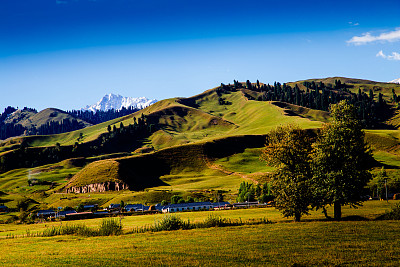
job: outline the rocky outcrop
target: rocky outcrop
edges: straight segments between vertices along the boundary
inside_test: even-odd
[[[83,186],[75,186],[67,188],[66,189],[66,193],[80,193],[99,192],[114,191],[118,191],[126,189],[129,189],[128,185],[124,183],[114,182],[105,182],[103,183],[99,183],[91,184]]]

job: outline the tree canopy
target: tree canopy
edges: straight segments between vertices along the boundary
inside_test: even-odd
[[[283,212],[284,217],[290,217],[294,216],[295,221],[300,221],[302,215],[308,214],[312,194],[311,187],[312,175],[311,168],[311,164],[312,137],[305,131],[296,126],[290,125],[286,126],[281,126],[269,133],[267,137],[267,143],[263,153],[262,158],[271,166],[277,167],[277,171],[273,177],[271,182],[272,186],[272,192],[275,197],[276,207]]]
[[[318,208],[334,204],[334,219],[341,219],[341,205],[350,205],[355,206],[360,205],[364,187],[371,178],[371,175],[368,170],[373,162],[372,154],[364,139],[364,132],[358,119],[354,106],[345,101],[342,101],[337,104],[331,106],[331,112],[332,120],[329,124],[324,125],[318,139],[313,146],[313,166],[314,180],[313,185],[316,195],[314,206]]]
[[[267,137],[267,142],[262,157],[268,165],[278,168],[272,179],[272,191],[275,197],[276,207],[281,210],[285,217],[295,217],[295,221],[299,221],[302,215],[307,214],[310,208],[324,208],[328,205],[334,205],[334,218],[341,220],[341,206],[346,205],[356,206],[361,204],[364,188],[371,178],[369,169],[373,160],[371,152],[364,139],[364,134],[354,106],[344,100],[330,106],[332,121],[324,125],[314,140],[311,131],[303,130],[294,125],[281,126],[269,133]]]

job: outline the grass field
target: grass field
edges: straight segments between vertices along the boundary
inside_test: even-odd
[[[322,215],[318,212],[314,212],[302,223],[294,223],[281,217],[279,212],[272,208],[259,208],[227,211],[177,213],[182,219],[201,220],[211,213],[227,218],[240,218],[244,219],[265,217],[278,223],[252,226],[240,226],[163,232],[135,234],[124,234],[120,236],[96,237],[65,236],[47,237],[22,237],[11,239],[4,239],[5,233],[25,234],[28,229],[40,231],[56,223],[29,225],[6,225],[1,231],[0,246],[6,248],[0,255],[0,266],[30,266],[34,265],[45,266],[55,265],[126,266],[135,264],[141,266],[291,266],[296,264],[302,266],[336,266],[341,265],[396,266],[400,265],[400,224],[396,221],[344,221],[340,222],[320,221]],[[343,216],[356,215],[372,218],[399,202],[367,201],[361,209],[343,208]],[[122,220],[125,233],[134,227],[152,223],[164,215],[125,216]],[[83,221],[88,226],[99,225],[100,219]]]
[[[0,264],[10,266],[30,266],[34,265],[45,266],[63,265],[108,266],[129,266],[133,265],[146,266],[258,266],[262,265],[279,266],[292,266],[296,264],[303,266],[327,265],[332,266],[344,265],[383,266],[398,266],[400,262],[400,250],[398,246],[400,226],[397,222],[386,221],[384,222],[326,222],[298,223],[233,227],[192,230],[181,230],[174,232],[147,233],[122,236],[84,238],[73,236],[66,236],[47,238],[28,238],[8,240],[0,240],[1,246],[8,249],[0,255]]]
[[[189,220],[192,222],[199,222],[204,220],[210,215],[216,215],[224,218],[248,220],[265,218],[273,222],[282,223],[294,221],[292,218],[284,218],[281,213],[277,209],[269,207],[270,208],[255,208],[212,211],[184,212],[175,213],[184,220]],[[6,237],[9,233],[16,236],[25,235],[28,229],[31,233],[41,231],[49,227],[64,224],[75,224],[83,223],[88,226],[93,227],[99,225],[102,219],[98,218],[96,219],[91,219],[75,221],[59,222],[50,222],[34,224],[3,224],[0,233],[0,237]],[[394,207],[399,201],[390,200],[390,202],[373,200],[365,202],[362,207],[355,209],[348,206],[343,206],[343,217],[354,216],[359,216],[369,220],[372,220]],[[145,225],[150,225],[164,217],[164,214],[141,215],[140,213],[137,215],[123,217],[122,222],[124,226],[124,231],[128,232],[137,227],[141,227]],[[311,221],[326,220],[321,211],[313,211],[301,219],[304,221]],[[333,215],[333,209],[328,207],[328,214]]]

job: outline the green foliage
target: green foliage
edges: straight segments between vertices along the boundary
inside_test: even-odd
[[[224,226],[224,225],[226,222],[226,220],[221,217],[216,215],[211,214],[205,219],[204,223],[204,227],[206,228],[213,227],[219,227]]]
[[[122,234],[122,230],[123,226],[122,227],[121,219],[115,218],[105,218],[107,219],[103,219],[100,226],[99,227],[98,231],[98,235],[103,236],[118,235]]]
[[[266,182],[262,185],[261,189],[261,193],[259,197],[258,195],[258,200],[262,203],[267,203],[274,200],[275,198],[273,194],[272,195],[271,184],[270,182]]]
[[[253,184],[246,182],[242,182],[240,185],[237,200],[238,202],[253,201],[255,201],[255,188]]]
[[[55,226],[48,228],[42,232],[39,236],[48,237],[60,235],[75,235],[88,237],[97,235],[95,229],[90,228],[82,224],[77,224],[79,225],[62,225],[57,227]]]
[[[313,155],[313,170],[314,174],[313,189],[315,195],[314,206],[320,208],[334,204],[334,215],[335,219],[341,219],[341,206],[349,204],[353,206],[360,205],[364,187],[371,178],[371,174],[367,171],[372,165],[373,160],[372,155],[367,145],[364,140],[364,132],[358,119],[354,106],[345,101],[339,103],[331,106],[332,122],[323,126],[320,136],[314,145]]]
[[[358,119],[354,106],[349,104],[345,100],[336,104],[331,106],[332,122],[323,127],[316,142],[312,144],[313,139],[305,131],[293,126],[287,126],[279,127],[268,135],[266,148],[263,153],[263,159],[270,165],[278,168],[272,180],[272,189],[275,196],[276,207],[281,210],[285,216],[295,216],[296,221],[300,220],[301,214],[307,214],[311,203],[313,207],[325,209],[326,205],[334,205],[334,218],[341,219],[341,206],[349,204],[355,207],[361,203],[364,187],[372,176],[367,170],[372,165],[372,156],[364,140],[364,134],[361,123]]]
[[[79,204],[76,209],[77,212],[83,212],[84,210],[84,205],[83,204]]]
[[[178,195],[175,195],[171,197],[171,204],[175,204],[179,203],[179,201],[183,200],[182,196]]]
[[[19,200],[17,203],[17,210],[26,211],[28,209],[30,201],[30,199],[21,199],[23,200]]]
[[[27,222],[25,221],[28,219],[29,213],[28,213],[25,211],[21,209],[19,213],[18,218],[20,222],[21,223]]]
[[[259,183],[256,186],[251,183],[246,182],[242,182],[240,185],[237,199],[236,199],[238,202],[255,201],[257,200],[263,203],[265,203],[273,200],[274,198],[270,189],[270,184],[266,181],[261,187]],[[218,201],[218,199],[213,200]],[[220,202],[222,200],[220,199],[219,199]]]
[[[161,220],[157,221],[152,225],[146,225],[142,227],[138,227],[133,230],[133,232],[138,233],[142,233],[150,231],[153,232],[165,231],[182,230],[216,227],[236,226],[243,225],[273,224],[272,222],[265,218],[259,218],[246,220],[238,219],[223,218],[217,215],[211,214],[206,218],[202,221],[193,223],[189,220],[185,221],[176,215],[169,215],[164,216]]]
[[[262,156],[268,165],[278,168],[271,181],[272,187],[272,191],[275,197],[276,207],[283,212],[284,217],[290,217],[294,216],[295,221],[300,221],[301,216],[308,213],[312,197],[311,186],[312,177],[311,166],[311,160],[312,140],[309,133],[295,126],[290,125],[279,127],[268,134],[267,139],[267,143]]]
[[[275,197],[273,195],[263,194],[261,195],[260,195],[259,199],[258,197],[259,202],[263,203],[267,203],[274,200]]]
[[[179,216],[173,215],[167,215],[160,220],[156,222],[155,223],[152,229],[152,231],[156,232],[159,231],[167,231],[183,229],[189,229],[190,223],[187,223],[182,220]]]
[[[400,220],[400,204],[398,204],[388,212],[384,212],[386,213],[382,215],[377,218],[379,220]]]
[[[88,237],[93,236],[105,236],[118,235],[122,234],[122,223],[116,218],[107,218],[102,220],[100,226],[96,229],[90,228],[83,224],[71,225],[65,224],[67,225],[54,226],[50,228],[45,229],[42,233],[38,233],[37,236],[41,236],[46,237],[61,235],[75,235]]]
[[[188,196],[186,200],[186,203],[191,203],[195,202],[194,198],[192,196]]]

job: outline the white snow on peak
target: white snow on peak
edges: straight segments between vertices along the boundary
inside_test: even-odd
[[[393,80],[388,83],[395,83],[400,84],[400,78]]]
[[[155,99],[149,99],[145,97],[140,97],[136,98],[130,97],[124,97],[120,95],[116,95],[111,93],[106,95],[94,105],[89,105],[81,110],[89,110],[95,112],[100,110],[102,111],[106,111],[111,109],[120,110],[124,107],[126,108],[133,107],[138,109],[142,109],[153,104],[158,101]]]

